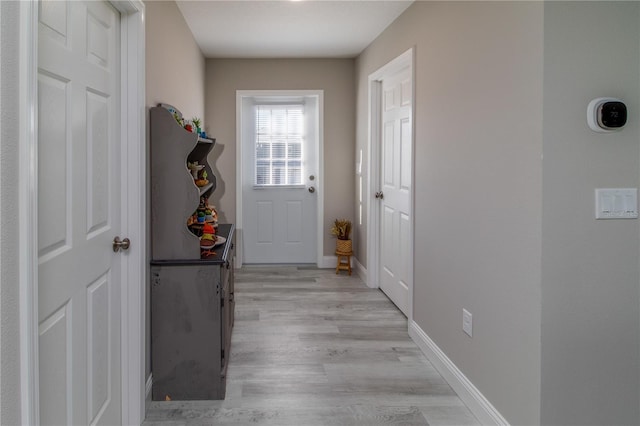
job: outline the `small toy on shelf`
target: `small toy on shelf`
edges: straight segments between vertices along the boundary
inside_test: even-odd
[[[182,127],[184,126],[184,121],[182,117],[176,112],[174,112],[173,115],[174,118],[178,124]]]
[[[208,174],[206,170],[202,170],[200,174],[200,178],[195,180],[195,184],[199,187],[202,187],[208,184],[209,182],[207,178],[208,176]]]
[[[202,235],[200,242],[201,248],[210,248],[214,246],[216,238],[215,233],[215,228],[210,224],[205,224],[203,228]]]
[[[200,239],[201,257],[205,258],[209,256],[215,255],[215,252],[212,252],[212,250],[215,245],[216,241],[215,228],[210,224],[205,224],[202,231],[202,235]]]
[[[181,114],[179,110],[178,110],[173,106],[169,104],[163,103],[159,103],[158,106],[167,109],[172,116],[177,117],[175,116],[181,117]]]
[[[205,226],[213,226],[214,228],[218,226],[218,215],[215,206],[209,204],[208,198],[203,195],[200,199],[199,205],[196,210],[187,220],[187,227],[193,234],[199,237],[203,235]]]
[[[191,173],[195,181],[198,179],[198,173],[205,168],[205,165],[201,164],[200,164],[196,161],[192,163],[187,163],[187,166]]]
[[[193,117],[191,121],[195,127],[195,131],[199,136],[201,133],[201,119],[197,117]]]

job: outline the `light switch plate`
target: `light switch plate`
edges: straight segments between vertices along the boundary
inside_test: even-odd
[[[596,215],[596,219],[633,219],[638,218],[637,188],[599,188],[595,190]]]

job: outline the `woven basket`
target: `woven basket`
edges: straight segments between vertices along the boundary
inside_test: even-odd
[[[336,242],[336,252],[341,253],[347,254],[351,254],[352,252],[352,240],[345,240],[337,239]]]

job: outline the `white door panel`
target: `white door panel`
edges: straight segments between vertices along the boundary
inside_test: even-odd
[[[383,194],[380,204],[380,267],[379,271],[380,287],[406,316],[408,312],[408,290],[410,277],[411,235],[411,210],[412,160],[411,85],[411,70],[407,68],[395,74],[384,78],[382,84],[383,97],[381,155],[381,178],[380,187]]]
[[[45,321],[41,321],[39,325],[39,350],[41,354],[46,354],[46,357],[40,356],[39,363],[40,394],[48,395],[44,398],[40,397],[40,416],[42,424],[62,425],[69,424],[72,418],[71,408],[73,399],[71,381],[69,377],[73,366],[71,339],[72,329],[72,307],[70,301],[53,313]],[[59,360],[61,362],[51,362],[51,359]]]
[[[304,244],[303,236],[305,232],[304,225],[304,215],[303,200],[290,200],[285,203],[286,207],[286,214],[285,221],[286,229],[285,233],[286,237],[286,244]]]
[[[274,203],[270,200],[265,201],[256,201],[256,213],[257,243],[259,244],[274,244],[274,211],[273,213]]]
[[[54,256],[60,252],[70,248],[71,240],[71,222],[69,214],[71,199],[71,176],[67,166],[68,158],[71,152],[71,134],[68,124],[70,120],[68,116],[68,111],[70,100],[70,88],[68,82],[61,78],[48,75],[41,72],[38,77],[39,113],[39,122],[40,132],[47,132],[47,143],[40,144],[38,148],[40,158],[44,158],[48,160],[39,162],[39,173],[38,236],[38,249],[40,261],[46,260],[47,256]]]
[[[383,162],[383,176],[384,178],[383,187],[394,187],[394,181],[395,177],[394,173],[395,153],[395,142],[394,136],[395,130],[394,125],[396,124],[393,121],[384,123],[384,133],[383,142],[384,146],[382,162]]]
[[[412,150],[412,135],[411,122],[409,118],[403,118],[400,122],[400,133],[401,131],[400,140],[400,162],[401,166],[400,171],[399,189],[407,196],[403,200],[408,203],[409,201],[409,191],[411,190],[412,178],[411,174]]]
[[[306,188],[299,189],[251,189],[245,206],[244,233],[244,263],[315,263],[315,218],[316,214],[315,209],[314,196],[308,192]]]
[[[399,238],[398,244],[399,244],[400,251],[399,255],[400,259],[399,269],[400,273],[399,280],[403,283],[405,287],[408,286],[409,278],[409,264],[411,240],[411,229],[410,218],[408,214],[400,213],[399,230],[398,234]]]
[[[40,424],[121,424],[120,345],[120,255],[111,249],[112,240],[120,231],[120,125],[119,120],[120,58],[119,13],[106,2],[74,2],[42,1],[40,5],[38,76],[38,233],[39,265],[38,278]]]

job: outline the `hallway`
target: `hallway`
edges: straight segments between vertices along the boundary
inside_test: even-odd
[[[143,426],[214,425],[413,425],[474,425],[478,422],[408,336],[406,319],[381,291],[368,288],[357,276],[337,275],[330,269],[286,267],[246,266],[236,272],[236,317],[232,340],[226,399],[222,401],[188,401],[152,402]]]

